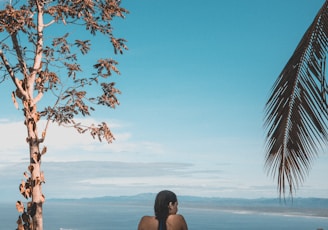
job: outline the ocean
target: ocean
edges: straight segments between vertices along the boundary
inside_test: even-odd
[[[136,229],[142,215],[153,215],[153,208],[151,202],[140,202],[136,201],[130,202],[114,201],[90,201],[68,200],[66,201],[47,201],[44,206],[44,230],[131,230]],[[267,212],[249,211],[234,209],[233,210],[201,206],[203,207],[194,207],[190,204],[185,207],[179,202],[179,213],[183,215],[187,222],[189,230],[264,230],[314,230],[321,229],[328,230],[328,217],[321,217],[308,215],[304,216],[298,214],[285,212],[281,213],[277,212]],[[17,227],[16,222],[18,215],[15,207],[15,203],[0,203],[0,230],[13,230]]]

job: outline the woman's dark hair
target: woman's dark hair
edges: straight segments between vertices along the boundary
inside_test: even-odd
[[[165,190],[163,190],[158,193],[156,197],[154,206],[155,216],[158,221],[159,221],[159,225],[158,230],[166,230],[166,220],[169,214],[169,204],[171,201],[174,205],[175,202],[177,202],[177,198],[176,194],[171,191]]]

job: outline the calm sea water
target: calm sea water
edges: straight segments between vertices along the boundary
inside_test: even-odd
[[[98,202],[94,203],[88,202],[77,202],[71,201],[63,202],[47,201],[44,207],[44,230],[131,230],[136,229],[141,215],[152,215],[152,204],[130,203],[125,204],[114,202]],[[264,229],[269,230],[316,230],[320,228],[328,230],[328,218],[310,217],[294,216],[286,214],[282,215],[276,214],[266,214],[237,211],[232,212],[215,209],[211,209],[191,207],[184,208],[180,205],[179,213],[183,214],[188,224],[189,230],[241,230],[260,230]],[[0,204],[0,229],[5,230],[16,229],[16,222],[18,214],[15,208],[15,204],[9,204]]]

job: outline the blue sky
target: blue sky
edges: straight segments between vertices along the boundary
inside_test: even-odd
[[[74,130],[51,126],[45,144],[49,148],[42,165],[46,179],[43,190],[47,198],[64,197],[82,197],[132,195],[145,192],[156,192],[162,189],[170,189],[181,195],[252,198],[277,196],[276,183],[264,170],[264,142],[265,132],[263,128],[264,106],[273,84],[324,1],[320,0],[282,0],[274,1],[252,0],[214,0],[206,1],[174,0],[158,1],[149,0],[131,1],[123,0],[123,6],[131,11],[125,20],[115,22],[115,32],[128,40],[129,51],[115,58],[111,52],[106,53],[103,45],[107,40],[97,40],[98,46],[94,47],[95,59],[106,55],[118,60],[121,76],[112,77],[123,94],[119,96],[121,105],[114,110],[99,110],[89,122],[108,121],[117,140],[112,144],[100,143],[87,136],[76,134]],[[0,91],[2,112],[0,116],[1,141],[0,156],[0,189],[3,195],[0,199],[20,199],[18,186],[28,165],[28,149],[25,141],[26,133],[21,113],[15,109],[6,90],[13,86],[3,84]],[[320,154],[304,183],[297,191],[296,196],[309,197],[328,197],[328,187],[325,176],[328,171],[328,154]]]

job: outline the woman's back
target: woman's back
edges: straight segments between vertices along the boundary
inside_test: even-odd
[[[169,215],[166,221],[166,224],[167,230],[188,230],[187,225],[183,216],[178,214],[174,214],[176,215]],[[138,230],[158,230],[159,221],[153,216],[144,216],[140,221],[138,228]]]

